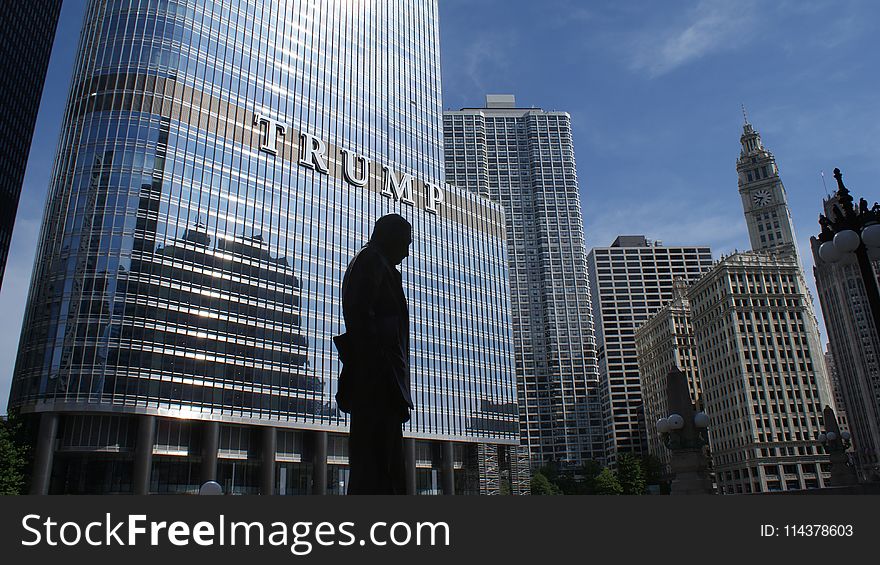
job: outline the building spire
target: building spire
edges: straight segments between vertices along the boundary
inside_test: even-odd
[[[844,185],[842,173],[839,168],[834,168],[834,177],[837,181],[838,189],[836,195],[838,201],[843,207],[842,211],[844,215],[851,215],[854,211],[853,202],[853,198],[845,185]],[[841,215],[839,219],[842,219],[843,215]]]
[[[742,151],[741,157],[759,152],[764,150],[761,140],[760,134],[753,127],[748,118],[747,110],[744,105],[741,105],[744,119],[743,132],[741,137]]]

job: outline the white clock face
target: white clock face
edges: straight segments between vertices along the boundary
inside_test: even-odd
[[[758,206],[765,206],[771,203],[772,197],[770,191],[766,190],[761,190],[753,193],[753,202]]]

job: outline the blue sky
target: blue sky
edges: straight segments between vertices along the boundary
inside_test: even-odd
[[[749,247],[736,184],[735,162],[739,151],[743,103],[768,148],[775,153],[790,201],[808,279],[812,279],[808,244],[824,194],[819,172],[824,169],[832,191],[831,169],[839,166],[855,195],[880,201],[880,38],[880,5],[870,0],[720,0],[610,1],[440,0],[444,108],[481,105],[486,93],[514,93],[520,105],[571,113],[588,245],[609,245],[616,235],[641,233],[669,244],[709,244],[716,255]],[[84,7],[83,1],[65,0],[36,129],[0,301],[5,329],[0,334],[0,400],[6,402],[52,163],[58,139]]]

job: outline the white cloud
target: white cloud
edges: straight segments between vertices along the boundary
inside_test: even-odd
[[[660,76],[688,63],[715,52],[735,48],[745,43],[752,37],[760,23],[755,0],[741,0],[734,2],[727,0],[700,0],[696,6],[680,17],[664,18],[663,29],[654,28],[640,33],[631,42],[633,48],[631,66],[634,70],[645,71],[652,77]]]
[[[514,32],[488,32],[471,42],[464,52],[465,59],[463,67],[466,76],[478,90],[485,93],[491,82],[491,77],[498,77],[510,69],[511,63],[509,55],[513,50],[516,42],[516,38]]]

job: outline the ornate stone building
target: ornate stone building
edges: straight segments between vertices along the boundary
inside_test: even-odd
[[[737,165],[739,188],[753,250],[726,256],[704,277],[688,290],[705,408],[710,418],[710,445],[719,489],[724,493],[761,492],[824,487],[827,479],[827,459],[816,440],[821,430],[823,407],[833,404],[815,314],[797,251],[795,234],[785,192],[773,154],[763,146],[759,133],[746,121],[741,138],[741,152]]]
[[[671,369],[678,368],[685,374],[691,401],[698,409],[702,411],[701,383],[686,283],[681,278],[674,282],[674,298],[636,331],[635,340],[645,419],[646,436],[648,453],[665,464],[669,463],[669,450],[662,444],[656,421],[669,415],[667,388],[667,378]]]
[[[880,476],[880,340],[874,324],[867,295],[855,254],[842,254],[839,260],[833,263],[826,262],[819,255],[820,241],[814,237],[810,239],[814,261],[814,277],[829,340],[829,358],[832,362],[839,396],[837,414],[840,421],[842,407],[845,414],[845,421],[852,436],[853,459],[862,480],[877,480]],[[880,254],[877,249],[867,248],[872,267],[880,283]],[[829,217],[836,202],[836,195],[824,201],[824,211]]]

